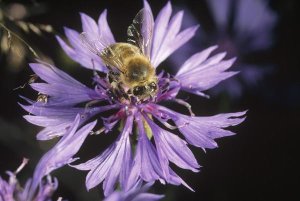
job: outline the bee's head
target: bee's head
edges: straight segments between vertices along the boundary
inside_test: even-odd
[[[151,81],[141,85],[138,85],[132,88],[132,94],[140,99],[146,99],[150,97],[150,96],[152,97],[156,95],[158,87],[157,85],[157,81],[155,80],[153,80]]]

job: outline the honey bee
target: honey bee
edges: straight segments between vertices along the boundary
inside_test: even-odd
[[[147,10],[141,9],[134,19],[132,24],[127,28],[128,42],[121,42],[110,44],[100,35],[98,39],[94,40],[90,39],[89,35],[85,32],[81,33],[81,38],[84,45],[92,52],[99,56],[107,67],[109,71],[108,75],[111,85],[115,87],[116,89],[124,91],[128,97],[133,96],[140,100],[145,100],[156,95],[158,88],[157,84],[158,80],[156,75],[155,68],[151,65],[150,58],[151,46],[153,27],[153,17]]]

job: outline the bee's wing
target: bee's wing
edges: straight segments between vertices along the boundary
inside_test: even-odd
[[[91,38],[86,32],[82,32],[80,35],[80,38],[83,45],[91,52],[99,56],[101,55],[101,51],[106,47],[106,44],[105,44],[98,39]]]
[[[84,46],[91,52],[99,56],[104,62],[106,64],[110,67],[108,68],[114,68],[109,70],[111,70],[119,72],[121,71],[123,65],[119,54],[118,54],[111,48],[109,43],[100,35],[98,39],[97,37],[96,39],[90,37],[86,32],[82,32],[80,35],[80,38]]]
[[[131,25],[128,27],[127,32],[128,38],[128,42],[132,43],[138,47],[139,47],[142,53],[150,60],[151,48],[152,39],[153,33],[153,27],[154,23],[153,21],[153,17],[151,13],[145,9],[141,9],[135,17]]]

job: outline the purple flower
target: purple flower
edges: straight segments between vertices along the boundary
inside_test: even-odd
[[[273,31],[277,21],[277,16],[268,6],[268,0],[263,0],[206,0],[216,26],[213,32],[209,31],[202,27],[201,33],[193,42],[184,47],[182,51],[174,54],[171,58],[171,63],[176,66],[189,56],[190,53],[196,51],[201,46],[209,44],[217,44],[219,47],[219,51],[226,51],[229,57],[238,56],[237,64],[233,67],[235,70],[240,71],[240,75],[235,78],[226,81],[221,85],[219,85],[211,91],[216,94],[225,91],[229,93],[232,97],[237,98],[241,96],[244,87],[255,87],[262,78],[270,72],[270,65],[266,65],[250,63],[247,57],[249,54],[258,53],[271,47],[273,43]],[[197,20],[191,12],[187,12],[187,18],[186,23],[197,23]]]
[[[16,176],[23,168],[27,163],[29,161],[26,159],[24,159],[23,162],[18,169],[14,172],[7,171],[7,173],[9,177],[8,181],[5,180],[0,177],[0,201],[26,201],[30,200],[35,201],[50,201],[53,194],[57,188],[58,187],[58,183],[56,179],[53,180],[49,175],[46,179],[39,181],[39,185],[33,192],[30,190],[30,186],[32,182],[32,179],[28,179],[24,187],[21,186]],[[29,198],[29,194],[31,194],[30,196]]]
[[[230,0],[221,1],[217,0],[209,0],[207,2],[211,10],[214,19],[216,23],[219,34],[224,36],[229,34],[228,31],[230,24],[230,15],[235,15],[233,25],[232,24],[235,37],[234,39],[239,46],[248,41],[247,48],[238,47],[242,51],[250,51],[264,49],[270,47],[272,43],[272,38],[271,34],[275,24],[277,20],[277,16],[275,14],[268,6],[269,1],[267,0],[256,1],[248,0],[240,0],[236,1]]]
[[[98,24],[85,14],[81,14],[83,27],[84,35],[67,28],[65,30],[71,46],[58,37],[57,38],[62,47],[69,56],[87,68],[109,73],[101,76],[94,73],[93,77],[94,85],[93,89],[87,87],[55,67],[42,62],[29,65],[32,69],[45,83],[32,83],[32,88],[47,98],[42,101],[32,101],[24,98],[30,105],[20,105],[31,114],[24,116],[28,121],[44,128],[38,135],[38,139],[45,140],[62,135],[62,142],[65,138],[66,143],[59,143],[57,150],[61,155],[54,160],[46,159],[53,154],[45,155],[45,163],[49,163],[49,170],[59,166],[61,160],[63,164],[71,163],[64,158],[75,154],[81,145],[87,134],[77,143],[75,148],[70,148],[74,143],[73,137],[64,137],[71,128],[74,133],[77,128],[85,129],[85,125],[92,119],[102,119],[103,127],[94,130],[91,134],[107,133],[119,127],[121,131],[114,143],[109,146],[104,152],[84,163],[72,166],[80,170],[89,171],[85,181],[88,190],[103,182],[104,195],[109,197],[117,183],[124,192],[129,192],[139,181],[152,182],[158,180],[163,184],[168,183],[176,185],[182,184],[191,189],[170,167],[171,162],[181,168],[198,172],[200,167],[188,146],[188,143],[204,149],[217,147],[214,139],[235,134],[223,128],[236,125],[243,121],[245,112],[223,114],[207,117],[194,116],[190,105],[182,99],[177,98],[177,94],[181,90],[193,93],[202,96],[208,96],[203,92],[225,79],[233,76],[237,72],[225,72],[232,64],[235,59],[223,60],[224,52],[208,58],[210,54],[215,47],[211,47],[194,55],[185,62],[176,76],[161,72],[155,75],[157,81],[156,92],[142,98],[132,93],[121,83],[111,80],[111,76],[116,76],[112,70],[108,70],[105,64],[107,61],[100,59],[101,54],[113,55],[105,44],[114,44],[115,40],[106,21],[106,10],[100,16]],[[138,35],[140,40],[137,41],[145,57],[150,59],[151,66],[156,69],[162,61],[193,37],[198,27],[197,25],[180,31],[183,15],[183,10],[172,16],[172,8],[170,2],[160,11],[154,22],[151,9],[148,3],[144,0],[144,10],[138,14],[144,14],[143,22],[141,26],[134,21],[130,36]],[[190,115],[180,114],[166,107],[159,105],[164,102],[173,102],[188,107]],[[182,139],[180,135],[176,135],[171,131],[178,129],[186,140]],[[110,110],[110,115],[104,118],[103,112]],[[139,35],[135,33],[138,25],[141,29]],[[88,124],[89,130],[93,127]],[[45,175],[47,171],[39,174]],[[151,35],[153,29],[153,38]]]
[[[138,182],[133,188],[128,191],[116,191],[114,192],[103,201],[154,201],[159,200],[164,197],[163,195],[159,195],[148,193],[147,192],[152,185],[151,183],[148,183],[143,186],[142,186],[141,182]]]

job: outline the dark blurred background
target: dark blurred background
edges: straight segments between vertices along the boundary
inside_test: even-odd
[[[230,3],[227,25],[222,27],[214,15],[211,4],[204,0],[195,1],[189,0],[172,0],[173,10],[185,9],[184,27],[198,22],[201,26],[194,40],[183,47],[184,51],[178,50],[175,55],[184,56],[187,51],[193,53],[216,43],[220,45],[220,50],[229,52],[228,58],[235,55],[239,57],[233,68],[243,72],[243,66],[255,66],[256,71],[247,75],[240,73],[232,84],[226,84],[227,90],[222,89],[209,91],[210,99],[184,94],[194,106],[194,112],[198,115],[212,115],[223,112],[233,112],[248,109],[247,120],[233,129],[238,135],[217,140],[220,148],[206,151],[191,147],[202,167],[199,174],[174,168],[185,181],[194,188],[196,192],[191,192],[183,187],[156,185],[153,192],[166,194],[165,200],[240,201],[273,200],[298,200],[300,180],[297,149],[299,145],[300,99],[300,56],[299,46],[300,28],[299,23],[300,9],[298,0],[280,0],[262,1],[263,13],[271,13],[270,20],[261,26],[255,27],[255,23],[264,22],[266,15],[257,15],[258,7],[249,7],[241,13],[237,12],[242,0],[219,0],[217,13],[221,13],[222,5]],[[27,1],[1,0],[0,21],[24,39],[40,55],[87,85],[91,85],[90,77],[93,73],[68,59],[54,38],[55,34],[63,35],[63,25],[81,31],[81,24],[78,12],[85,12],[96,20],[104,9],[108,8],[108,21],[118,42],[126,40],[126,30],[135,15],[142,6],[142,1],[107,1],[95,0],[75,1],[59,0],[45,1]],[[15,170],[24,157],[31,158],[30,163],[18,176],[22,182],[30,177],[39,158],[52,146],[54,142],[37,142],[34,135],[41,129],[26,122],[21,116],[26,114],[17,103],[21,101],[20,95],[34,99],[37,95],[30,87],[18,88],[28,82],[32,73],[27,64],[33,61],[33,54],[17,39],[12,39],[11,50],[7,46],[7,32],[1,28],[0,81],[0,175],[5,175],[5,170]],[[100,187],[88,193],[85,189],[85,172],[79,172],[67,166],[53,173],[59,180],[59,188],[56,194],[71,200],[100,200],[102,195]],[[98,154],[109,145],[110,140],[102,136],[92,136],[84,144],[80,156],[87,159]],[[243,18],[243,14],[252,15],[254,25],[245,21],[248,32],[242,32],[243,39],[238,38],[239,29],[235,27],[235,21]],[[37,25],[43,30],[38,31],[33,28],[26,32],[13,23],[19,20]],[[160,65],[174,73],[180,62],[172,58]],[[155,16],[167,1],[150,1]],[[267,46],[250,48],[254,39],[258,43],[268,42]],[[13,15],[14,19],[4,21],[3,15]],[[230,93],[236,86],[240,86],[238,93]],[[42,29],[40,24],[52,26]],[[249,84],[248,79],[254,79]],[[18,5],[16,9],[13,5]],[[268,29],[265,33],[264,28]]]

